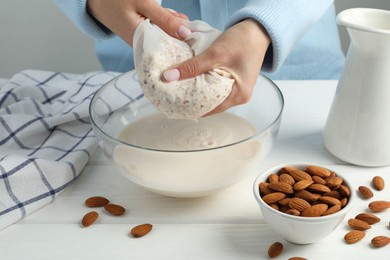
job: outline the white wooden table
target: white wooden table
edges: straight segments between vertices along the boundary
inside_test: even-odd
[[[279,241],[284,244],[284,252],[276,259],[287,259],[293,256],[299,256],[311,259],[390,259],[390,245],[377,249],[370,247],[371,238],[377,235],[390,235],[389,223],[390,219],[390,210],[376,215],[383,220],[371,228],[364,239],[356,244],[348,245],[343,242],[344,234],[350,230],[346,223],[349,218],[367,210],[368,201],[379,199],[390,200],[390,167],[368,168],[353,166],[336,159],[325,150],[322,143],[322,131],[337,83],[336,81],[277,81],[285,97],[285,109],[277,142],[270,154],[263,164],[258,166],[258,172],[280,163],[303,161],[322,164],[349,177],[356,193],[357,186],[364,185],[369,186],[373,176],[378,175],[383,176],[388,185],[383,192],[374,191],[374,197],[370,200],[358,199],[352,210],[336,230],[321,242],[304,246],[291,244],[280,238],[264,221],[252,193],[252,186],[255,176],[249,176],[237,184],[210,197],[194,199],[178,199],[163,197],[144,190],[128,181],[118,173],[99,150],[88,164],[79,178],[52,203],[44,208],[0,232],[0,260],[27,259],[152,259],[268,259],[267,250],[271,243]],[[115,203],[123,205],[127,210],[125,216],[115,217],[105,214],[102,209],[97,209],[101,216],[95,224],[87,228],[82,228],[80,222],[83,215],[90,210],[83,205],[84,199],[97,195],[105,196]],[[152,223],[155,227],[147,236],[137,239],[129,236],[130,229],[140,223]]]

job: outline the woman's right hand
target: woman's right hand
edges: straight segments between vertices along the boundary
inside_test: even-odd
[[[87,9],[90,15],[92,16],[121,38],[131,46],[133,46],[133,35],[138,24],[147,18],[171,36],[180,39],[185,39],[191,32],[186,26],[181,18],[188,19],[185,15],[162,7],[154,0],[87,0]]]

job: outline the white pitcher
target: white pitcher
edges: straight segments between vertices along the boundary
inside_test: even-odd
[[[364,8],[355,8],[342,11],[337,17],[338,25],[346,27],[350,38],[350,43],[344,67],[324,130],[324,146],[335,156],[350,163],[365,166],[381,166],[390,165],[390,11]]]

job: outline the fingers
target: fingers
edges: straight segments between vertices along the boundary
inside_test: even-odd
[[[182,18],[187,16],[179,13],[174,14],[170,11],[164,8],[159,5],[154,1],[145,1],[140,11],[144,16],[149,18],[152,22],[158,26],[168,34],[173,37],[180,39],[186,39],[191,32],[178,17]]]
[[[209,56],[207,50],[201,54],[190,59],[180,64],[175,67],[165,71],[162,76],[164,80],[168,82],[187,79],[189,78],[193,78],[199,75],[207,72],[214,68],[214,63],[213,59]]]
[[[172,9],[168,8],[165,8],[175,16],[182,19],[187,20],[189,20],[188,16],[182,13],[180,13]]]

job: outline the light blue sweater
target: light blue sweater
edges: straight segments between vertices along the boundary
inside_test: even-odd
[[[338,79],[344,60],[344,56],[341,49],[335,18],[335,12],[333,1],[329,0],[163,0],[162,5],[188,15],[191,20],[202,20],[219,29],[223,30],[246,18],[254,18],[262,24],[270,35],[272,43],[267,53],[262,70],[264,74],[272,79]],[[128,71],[134,68],[132,50],[126,43],[88,15],[85,8],[86,0],[54,0],[67,16],[85,33],[93,38],[95,42],[97,54],[104,70],[123,72]]]

